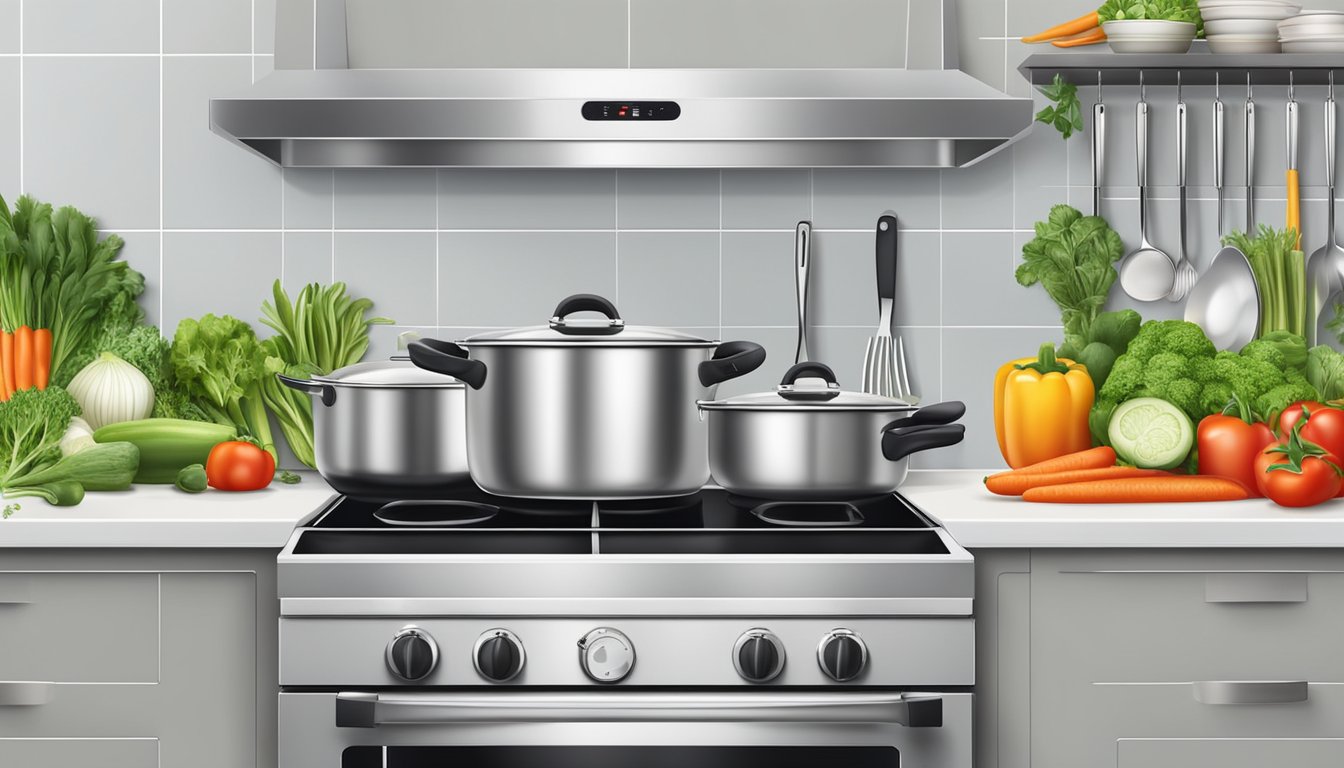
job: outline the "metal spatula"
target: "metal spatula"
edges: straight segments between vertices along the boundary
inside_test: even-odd
[[[876,269],[880,314],[879,325],[875,335],[868,340],[865,355],[861,388],[866,393],[904,400],[913,404],[918,401],[910,391],[904,358],[903,343],[898,337],[893,344],[891,329],[896,289],[897,259],[897,220],[893,214],[885,214],[879,218],[876,231]]]

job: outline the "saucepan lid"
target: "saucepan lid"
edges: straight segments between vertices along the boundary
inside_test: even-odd
[[[842,390],[832,369],[827,365],[816,362],[804,362],[793,366],[786,373],[775,391],[754,393],[710,401],[699,401],[698,406],[706,410],[817,410],[909,412],[919,408],[900,400],[869,394]]]
[[[475,346],[601,346],[624,347],[667,346],[684,347],[716,347],[718,342],[671,329],[651,326],[627,325],[612,302],[596,294],[576,294],[563,299],[556,308],[548,324],[487,332],[459,341],[460,345],[469,348]],[[598,313],[599,318],[575,317],[580,313]]]

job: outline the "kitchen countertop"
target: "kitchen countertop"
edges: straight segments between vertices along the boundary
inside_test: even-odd
[[[956,541],[966,548],[1089,548],[1344,547],[1344,499],[1308,510],[1289,510],[1262,499],[1217,503],[1072,505],[1028,503],[1016,498],[994,496],[982,487],[985,471],[930,471],[912,472],[900,492],[923,511],[941,522]]]
[[[79,506],[55,508],[36,498],[14,499],[21,508],[9,518],[0,520],[0,547],[82,548],[103,547],[126,548],[245,548],[282,549],[296,524],[314,513],[334,493],[316,472],[301,472],[302,481],[294,486],[276,483],[259,492],[231,493],[212,490],[199,494],[187,494],[170,485],[139,485],[128,491],[89,493]]]

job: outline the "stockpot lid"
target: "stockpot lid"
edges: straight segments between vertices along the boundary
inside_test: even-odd
[[[417,367],[407,358],[394,358],[389,360],[365,362],[341,368],[328,375],[313,375],[311,381],[340,387],[377,388],[395,389],[400,388],[459,388],[466,386],[457,379]]]
[[[869,394],[840,390],[835,374],[829,366],[815,362],[806,362],[791,366],[774,392],[760,392],[711,401],[699,401],[699,407],[706,410],[824,410],[901,412],[917,410],[917,407],[900,400]],[[798,384],[799,379],[821,379],[821,384]]]
[[[560,302],[548,324],[489,332],[473,336],[458,343],[465,347],[482,346],[568,346],[577,344],[622,347],[666,346],[689,347],[714,347],[718,342],[666,328],[626,325],[612,302],[595,294],[578,294],[566,298]],[[602,319],[587,319],[570,317],[578,312],[596,312],[602,315]]]

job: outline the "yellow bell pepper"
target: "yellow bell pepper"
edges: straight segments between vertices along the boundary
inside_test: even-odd
[[[1094,387],[1085,366],[1063,358],[1056,359],[1054,344],[1042,344],[1038,357],[1015,360],[1005,364],[997,372],[994,385],[994,411],[996,432],[1002,455],[1009,466],[1015,469],[1089,448],[1092,444],[1087,418],[1095,397]]]

